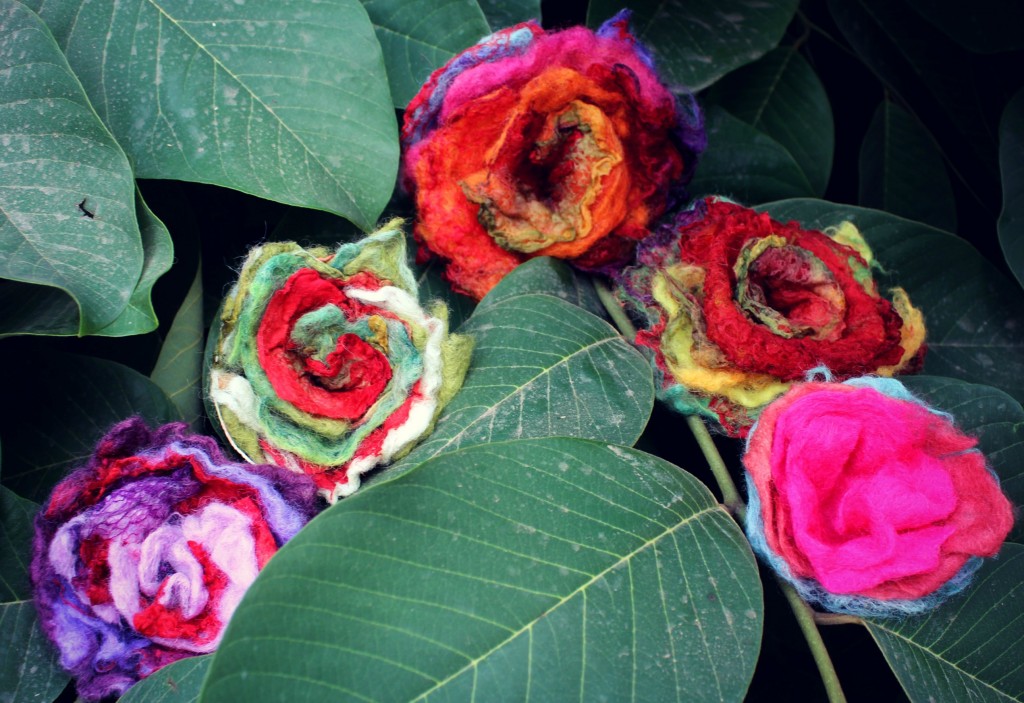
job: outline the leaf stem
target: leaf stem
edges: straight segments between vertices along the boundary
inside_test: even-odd
[[[701,418],[695,415],[688,415],[686,419],[688,427],[699,446],[722,494],[722,501],[726,508],[734,515],[741,526],[745,523],[746,506],[719,452],[709,431]]]
[[[820,626],[824,625],[828,626],[850,624],[861,625],[865,624],[863,620],[857,616],[834,613],[827,613],[813,612],[815,623]]]
[[[615,325],[619,330],[622,335],[626,337],[628,341],[632,343],[636,336],[637,330],[615,298],[608,285],[604,280],[595,278],[594,283],[598,296]]]
[[[812,609],[803,601],[790,584],[776,577],[779,584],[790,605],[795,617],[808,644],[825,688],[830,703],[846,703],[846,698],[839,681],[836,672],[815,621],[815,615]]]

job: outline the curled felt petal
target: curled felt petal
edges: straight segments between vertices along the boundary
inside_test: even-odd
[[[968,585],[982,557],[995,557],[1013,524],[1012,508],[971,437],[961,434],[946,415],[933,411],[891,379],[854,379],[844,384],[812,382],[796,386],[766,408],[750,434],[744,459],[750,502],[746,529],[756,551],[796,587],[803,597],[832,611],[864,615],[896,615],[925,611]]]
[[[317,508],[315,487],[310,480],[274,466],[249,466],[228,461],[211,438],[187,434],[185,424],[175,423],[151,430],[140,418],[133,418],[116,425],[102,438],[90,459],[57,485],[36,520],[31,574],[42,628],[60,652],[60,663],[76,677],[79,695],[86,701],[123,693],[133,683],[177,659],[214,650],[243,593],[276,550],[307,522]]]
[[[460,387],[468,365],[473,342],[467,337],[448,334],[446,310],[442,304],[424,308],[418,300],[416,283],[406,262],[405,239],[397,219],[363,240],[340,246],[336,252],[318,249],[307,250],[293,243],[271,243],[253,249],[224,305],[216,358],[211,369],[210,394],[227,435],[237,450],[253,462],[276,464],[310,476],[330,503],[357,490],[361,474],[401,456],[429,431],[445,403]]]
[[[677,98],[658,80],[650,57],[628,30],[628,12],[622,11],[595,33],[582,27],[549,33],[532,21],[497,32],[457,56],[433,74],[407,108],[402,132],[404,183],[416,198],[418,214],[415,233],[424,250],[448,261],[445,275],[455,288],[478,299],[518,264],[532,256],[554,256],[591,270],[617,267],[630,259],[637,241],[648,235],[653,222],[680,199],[706,141],[699,111],[689,97]]]
[[[815,368],[825,365],[838,380],[868,373],[886,376],[914,371],[923,363],[925,329],[923,317],[900,288],[891,291],[892,299],[881,296],[872,278],[872,253],[852,223],[843,223],[824,232],[804,229],[796,223],[780,223],[761,213],[713,197],[699,202],[638,247],[637,264],[618,276],[617,297],[643,324],[635,342],[648,353],[660,380],[660,397],[685,414],[700,414],[718,421],[729,435],[744,436],[762,408]]]

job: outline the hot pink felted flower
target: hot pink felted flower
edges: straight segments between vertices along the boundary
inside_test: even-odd
[[[1012,508],[972,437],[962,434],[946,416],[929,408],[893,379],[859,378],[842,384],[814,382],[796,386],[764,410],[749,437],[745,461],[750,502],[746,529],[752,546],[808,599],[832,611],[864,615],[885,615],[921,612],[967,586],[984,557],[995,557],[1013,524]]]
[[[695,103],[681,101],[658,80],[651,58],[628,29],[628,12],[622,11],[595,32],[581,26],[550,33],[531,21],[495,33],[458,55],[433,74],[407,107],[402,134],[405,184],[415,195],[418,214],[415,236],[428,250],[450,262],[444,274],[456,289],[479,300],[508,272],[532,256],[554,256],[593,270],[628,262],[638,241],[649,233],[651,224],[679,198],[707,141]]]
[[[185,424],[175,423],[152,430],[137,417],[116,425],[99,443],[90,461],[58,484],[36,520],[32,577],[42,629],[60,651],[60,663],[76,677],[80,697],[93,700],[123,693],[132,683],[183,657],[213,651],[243,594],[272,555],[309,520],[315,509],[315,486],[305,477],[274,466],[253,466],[227,461],[211,438],[186,434]]]

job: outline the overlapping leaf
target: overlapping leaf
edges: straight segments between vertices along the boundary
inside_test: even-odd
[[[541,20],[541,0],[480,0],[479,4],[488,22],[493,30],[504,28],[530,19]]]
[[[661,701],[740,700],[747,688],[759,650],[762,617],[761,590],[753,558],[739,528],[699,481],[666,462],[634,450],[577,439],[551,438],[476,446],[445,454],[396,479],[356,494],[323,513],[273,557],[240,605],[213,660],[201,699],[205,703],[242,700],[467,700],[654,700]]]
[[[770,52],[756,62],[733,72],[717,83],[708,94],[707,101],[722,106],[731,114],[772,138],[787,150],[803,172],[816,195],[823,195],[828,184],[833,158],[835,132],[832,111],[825,89],[811,65],[792,47],[781,47]]]
[[[184,659],[162,668],[150,676],[131,687],[122,697],[118,699],[120,703],[193,703],[198,700],[202,684],[212,659],[212,655],[202,655]]]
[[[377,477],[376,481],[405,471],[434,456],[466,446],[504,440],[554,436],[568,436],[598,439],[629,446],[641,435],[653,406],[653,380],[647,361],[608,324],[588,312],[552,296],[532,294],[509,298],[492,305],[482,305],[458,332],[472,335],[476,340],[471,367],[461,390],[444,409],[433,431],[411,454]]]
[[[404,108],[428,78],[430,73],[441,66],[456,54],[490,33],[490,28],[479,5],[473,0],[362,0],[376,31],[387,67],[387,74],[395,107]]]
[[[0,7],[0,106],[0,278],[7,279],[0,288],[0,296],[5,302],[0,318],[0,334],[90,334],[110,324],[125,310],[143,270],[143,248],[136,216],[133,174],[127,158],[99,119],[54,40],[40,19],[18,2],[3,0]]]
[[[1003,202],[998,224],[999,239],[1008,264],[1020,283],[1024,286],[1024,89],[1016,94],[1004,110],[999,131],[1000,142],[999,149]]]
[[[861,147],[859,158],[859,204],[879,209],[952,232],[956,231],[957,215],[952,186],[942,156],[928,132],[913,115],[889,100],[884,100],[876,110]]]
[[[0,603],[31,599],[31,589],[29,577],[29,565],[31,558],[32,528],[34,516],[39,509],[38,505],[19,496],[5,487],[0,486]]]
[[[708,86],[732,70],[756,60],[777,45],[797,8],[798,0],[781,0],[774,2],[763,2],[759,0],[641,0],[628,4],[633,13],[633,31],[654,53],[657,67],[668,82],[696,91]],[[594,28],[622,9],[623,5],[615,0],[595,0],[588,5],[588,24]]]
[[[383,57],[371,24],[359,0],[333,0],[321,3],[287,0],[270,3],[168,0],[132,0],[113,4],[99,0],[50,3],[35,0],[104,121],[132,158],[138,176],[203,182],[226,186],[272,200],[331,211],[369,229],[385,205],[394,185],[398,154],[396,121],[386,81]]]
[[[4,446],[3,484],[29,499],[44,501],[52,487],[72,467],[90,456],[97,441],[114,424],[137,414],[153,423],[162,423],[180,419],[177,410],[160,388],[147,378],[131,369],[111,361],[75,355],[48,353],[32,357],[32,372],[26,373],[22,364],[9,357],[0,358],[3,386],[19,403],[17,410],[0,428]]]
[[[195,431],[201,428],[203,407],[201,387],[203,347],[202,272],[200,267],[167,333],[151,378],[167,395],[177,408],[180,415]]]
[[[1024,594],[1024,545],[1006,544],[997,560],[992,560],[984,565],[968,589],[928,615],[898,620],[876,620],[868,623],[868,628],[913,702],[958,703],[962,701],[999,702],[1019,701],[1024,695],[1024,668],[1021,664],[1020,653],[1024,647],[1024,610],[1019,606]]]
[[[66,686],[70,678],[60,667],[56,650],[39,628],[35,605],[29,600],[0,604],[0,652],[5,653],[0,659],[0,689],[4,694],[4,703],[34,703],[54,700]]]
[[[509,298],[532,293],[552,295],[600,316],[604,315],[605,311],[597,293],[592,279],[571,268],[563,261],[549,257],[538,257],[527,261],[518,266],[512,274],[506,276],[491,290],[480,304],[483,309]]]
[[[806,226],[819,229],[835,225],[844,220],[852,221],[864,235],[887,274],[875,274],[883,290],[887,284],[902,286],[907,290],[913,303],[924,312],[928,333],[925,372],[999,387],[1018,400],[1024,399],[1024,297],[1019,288],[979,254],[970,244],[951,234],[883,212],[814,200],[791,200],[761,206],[779,220],[799,220]]]
[[[708,149],[702,156],[688,191],[694,196],[714,194],[724,195],[745,203],[755,203],[778,199],[810,196],[815,192],[806,176],[787,149],[769,136],[730,114],[721,107],[711,105],[706,112],[706,126],[708,137]]]

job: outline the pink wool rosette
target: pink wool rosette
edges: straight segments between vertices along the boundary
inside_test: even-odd
[[[121,694],[138,680],[181,658],[214,651],[236,606],[261,569],[283,543],[297,533],[316,510],[315,486],[306,478],[275,466],[240,464],[226,460],[212,438],[187,434],[184,423],[173,423],[152,430],[135,417],[113,427],[100,441],[89,461],[58,484],[36,519],[32,578],[41,627],[59,651],[61,664],[77,678],[78,694],[86,701]]]
[[[967,586],[984,557],[995,557],[1013,524],[1013,510],[973,439],[958,430],[947,415],[931,409],[894,380],[864,377],[840,384],[815,382],[798,385],[766,408],[749,436],[744,462],[749,496],[747,532],[754,549],[799,591],[803,598],[832,611],[861,615],[896,615],[922,612]]]

